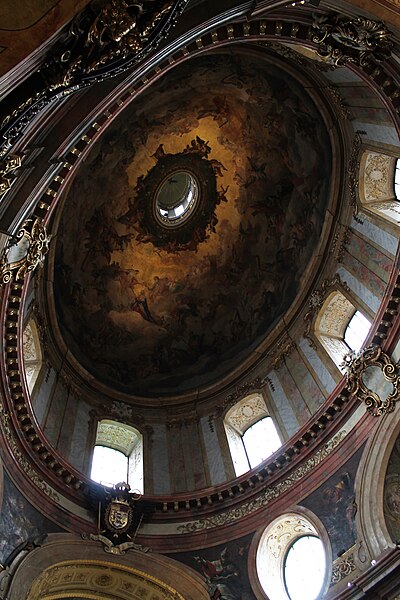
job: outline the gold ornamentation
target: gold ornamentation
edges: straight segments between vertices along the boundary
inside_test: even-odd
[[[14,154],[9,154],[4,160],[0,162],[0,197],[6,193],[10,188],[12,184],[12,177],[10,177],[10,174],[21,166],[21,157]]]
[[[347,371],[347,390],[353,395],[365,403],[368,411],[371,415],[377,417],[394,411],[395,403],[400,399],[400,379],[397,366],[392,363],[388,355],[384,353],[380,346],[370,346],[359,353],[350,353],[345,356],[343,364]],[[392,385],[392,390],[383,401],[377,392],[368,387],[369,382],[366,383],[367,376],[374,373],[370,369],[374,367],[378,367],[385,382],[387,382]],[[370,383],[376,383],[375,381],[371,381]],[[370,370],[369,374],[366,372]]]
[[[4,409],[0,403],[0,419],[3,431],[4,434],[10,447],[14,458],[35,486],[39,488],[39,489],[56,503],[60,503],[60,496],[47,484],[46,484],[34,469],[20,450],[12,434],[9,422],[10,418],[9,414]]]
[[[48,235],[45,227],[41,219],[37,218],[35,220],[28,219],[9,242],[7,246],[4,250],[0,262],[0,286],[9,283],[14,275],[16,281],[24,279],[27,272],[31,272],[35,270],[37,266],[42,266],[45,256],[48,252],[50,240],[52,236]]]
[[[122,60],[143,50],[153,32],[162,19],[171,9],[174,3],[170,1],[159,1],[139,0],[135,3],[127,0],[109,0],[92,22],[88,30],[81,52],[75,56],[73,51],[64,49],[62,55],[47,63],[43,73],[50,86],[50,91],[70,86],[78,73],[89,74],[100,69],[114,60]]]
[[[314,15],[312,41],[318,45],[317,53],[328,62],[337,66],[353,63],[361,67],[365,66],[373,59],[379,63],[390,58],[393,44],[390,38],[390,33],[382,23],[361,17],[355,18],[335,14],[333,15]]]
[[[332,586],[337,584],[341,581],[347,577],[356,570],[355,560],[354,556],[353,547],[350,553],[345,555],[345,557],[340,557],[340,559],[335,560],[333,564],[331,579],[330,585]]]
[[[342,430],[320,448],[316,453],[297,468],[285,479],[272,486],[268,486],[258,497],[242,504],[241,506],[233,508],[225,512],[195,521],[191,521],[177,527],[178,531],[182,534],[198,532],[230,524],[266,506],[309,474],[314,469],[328,456],[344,438],[347,434],[346,431]]]
[[[341,280],[340,276],[337,274],[331,279],[325,279],[322,283],[320,287],[313,291],[309,299],[309,309],[305,315],[304,319],[306,326],[303,336],[308,340],[310,345],[313,349],[317,349],[317,347],[312,336],[313,323],[319,311],[322,307],[326,299],[331,292],[336,290],[340,291],[342,289],[349,291],[349,288],[347,284]]]
[[[27,600],[40,600],[44,598],[59,598],[72,593],[75,597],[89,598],[98,597],[99,593],[115,600],[184,600],[182,595],[164,582],[138,569],[104,561],[86,560],[75,560],[73,561],[64,561],[49,567],[34,581],[28,594]]]

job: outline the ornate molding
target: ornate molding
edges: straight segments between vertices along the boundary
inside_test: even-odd
[[[16,281],[24,279],[26,273],[34,271],[38,266],[42,266],[49,248],[49,244],[52,236],[48,234],[42,220],[39,218],[31,219],[26,220],[23,225],[9,241],[6,247],[3,251],[0,261],[0,286],[9,283],[13,276]]]
[[[58,504],[60,501],[60,497],[38,474],[32,467],[28,459],[24,456],[19,448],[13,435],[9,424],[10,418],[9,414],[4,409],[0,403],[0,420],[3,432],[12,451],[12,455],[24,472],[36,487],[52,500]]]
[[[357,222],[361,222],[359,218],[357,217],[358,213],[359,181],[360,163],[360,155],[362,144],[361,136],[357,133],[354,138],[350,158],[348,162],[347,173],[347,186],[349,190],[351,203],[353,207],[353,215]]]
[[[390,58],[393,44],[390,38],[390,33],[383,23],[361,17],[353,18],[337,14],[327,15],[314,14],[312,41],[318,45],[317,51],[320,56],[336,66],[352,63],[364,68],[371,60],[382,62]]]
[[[12,184],[15,173],[12,173],[21,166],[21,156],[14,154],[10,154],[2,161],[0,161],[0,197],[6,193],[10,188]]]
[[[311,347],[315,350],[318,349],[313,338],[313,323],[319,311],[323,305],[330,292],[337,290],[341,290],[350,291],[348,286],[337,273],[332,279],[325,279],[320,286],[320,287],[313,291],[308,302],[309,307],[308,310],[304,316],[304,320],[306,327],[303,336],[308,340]]]
[[[195,521],[191,521],[177,527],[180,534],[193,533],[231,524],[249,515],[266,506],[272,501],[276,499],[305,477],[328,456],[346,436],[346,432],[343,430],[337,434],[323,446],[311,457],[297,468],[285,479],[272,486],[268,486],[259,496],[254,499],[244,503],[240,507],[235,507],[225,512]]]
[[[350,553],[343,557],[334,561],[332,571],[330,586],[334,586],[347,577],[356,570],[355,560],[354,553],[354,546]]]
[[[356,396],[359,400],[364,402],[368,411],[372,416],[377,417],[394,411],[395,404],[400,398],[400,377],[398,373],[398,367],[392,363],[390,357],[381,350],[380,346],[371,346],[358,353],[350,353],[345,356],[343,364],[347,371],[347,389],[351,395]],[[373,372],[366,373],[371,367],[380,369],[383,380],[383,384],[387,383],[392,386],[392,391],[382,400],[377,390],[372,390],[367,386],[379,383],[373,377]],[[368,374],[370,378],[368,382]]]
[[[93,83],[122,73],[145,58],[149,53],[154,51],[176,23],[189,0],[139,0],[133,3],[126,0],[108,0],[101,9],[95,12],[92,3],[75,18],[52,55],[39,71],[32,87],[37,91],[15,106],[11,112],[4,117],[0,125],[3,136],[1,144],[0,157],[4,157],[29,123],[52,101],[67,95]]]
[[[345,103],[337,88],[337,87],[333,86],[328,86],[327,90],[328,90],[331,96],[339,114],[339,117],[345,120],[350,120],[353,118],[351,112],[349,108]]]

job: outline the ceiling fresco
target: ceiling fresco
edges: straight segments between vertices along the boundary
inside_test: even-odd
[[[97,379],[118,390],[143,396],[174,395],[216,381],[240,363],[253,350],[292,303],[320,236],[329,194],[332,150],[324,123],[312,100],[292,77],[254,55],[234,53],[209,55],[188,61],[167,74],[125,109],[85,159],[66,197],[57,235],[54,283],[55,300],[60,328],[66,344],[79,362]],[[198,183],[198,206],[183,224],[165,230],[154,217],[154,202],[162,182],[175,168],[191,173]]]

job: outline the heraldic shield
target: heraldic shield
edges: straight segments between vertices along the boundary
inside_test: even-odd
[[[110,502],[106,510],[105,517],[105,523],[108,529],[114,532],[122,533],[129,529],[131,525],[133,514],[132,508],[126,500],[117,497]]]

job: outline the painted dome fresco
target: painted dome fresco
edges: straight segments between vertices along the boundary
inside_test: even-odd
[[[65,197],[57,234],[54,282],[54,293],[60,330],[71,353],[94,378],[117,390],[141,396],[176,395],[217,381],[249,356],[293,303],[321,234],[329,196],[332,152],[328,133],[318,109],[301,85],[291,76],[254,53],[235,53],[203,56],[178,65],[136,99],[113,122],[85,160]]]

